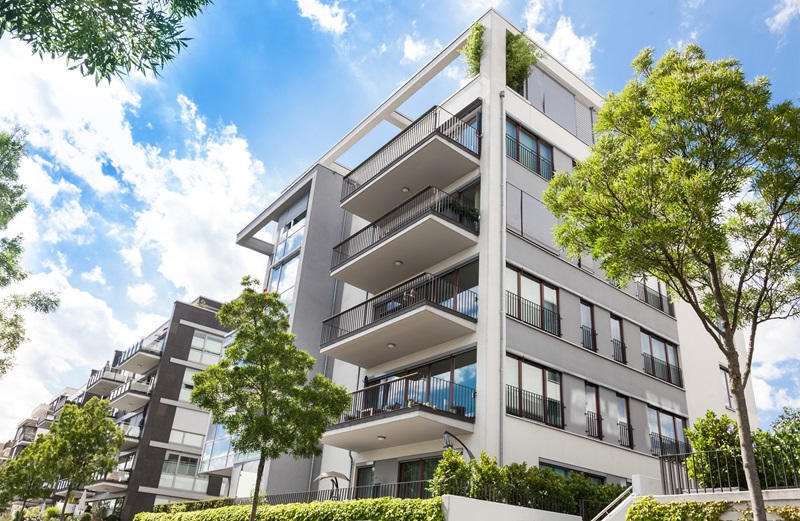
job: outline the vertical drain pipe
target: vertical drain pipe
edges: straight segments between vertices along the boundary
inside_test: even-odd
[[[504,369],[505,361],[505,315],[504,308],[505,290],[504,286],[505,278],[504,274],[506,259],[506,215],[505,202],[507,185],[506,180],[506,157],[505,120],[506,116],[504,106],[505,91],[501,90],[499,94],[500,98],[500,112],[501,124],[499,133],[501,141],[500,180],[500,209],[501,213],[500,224],[500,253],[501,259],[500,294],[500,327],[499,342],[500,346],[498,350],[500,358],[499,375],[500,404],[498,408],[499,442],[499,466],[504,466],[504,437],[505,401]]]

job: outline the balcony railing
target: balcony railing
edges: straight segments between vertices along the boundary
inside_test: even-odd
[[[588,436],[600,439],[602,440],[603,436],[602,429],[602,418],[597,412],[586,411],[586,432]]]
[[[17,437],[15,441],[17,444],[23,442],[31,442],[35,440],[36,434],[36,429],[32,430],[27,430],[22,433],[19,437]]]
[[[588,326],[581,326],[582,338],[582,346],[587,349],[593,351],[597,351],[596,342],[596,331],[592,328]]]
[[[560,316],[556,311],[544,308],[537,304],[527,300],[507,290],[506,297],[506,312],[508,316],[515,318],[523,322],[556,335],[560,335]]]
[[[506,413],[545,423],[552,426],[563,428],[564,407],[561,401],[549,398],[546,399],[542,396],[507,384],[506,401]]]
[[[745,476],[741,457],[738,447],[696,452],[689,454],[665,455],[660,457],[662,482],[665,494],[703,493],[707,492],[747,490],[748,486]],[[795,489],[800,488],[800,446],[784,445],[754,446],[756,469],[762,490]]]
[[[136,424],[122,423],[117,425],[123,430],[124,436],[130,438],[140,438],[141,434],[142,428],[138,423]]]
[[[427,274],[423,274],[365,302],[330,318],[323,322],[322,337],[321,341],[323,345],[370,326],[378,321],[398,315],[418,304],[426,303],[438,306],[473,319],[477,319],[478,303],[477,294],[470,290],[463,289],[440,277]]]
[[[96,473],[91,477],[93,483],[106,481],[109,482],[114,482],[124,484],[128,482],[130,477],[130,472],[127,470],[122,470],[118,469],[108,473]]]
[[[333,248],[332,269],[334,269],[410,223],[429,213],[435,213],[465,227],[471,231],[478,232],[478,210],[459,201],[457,197],[430,186],[417,194],[379,219]]]
[[[624,343],[620,340],[616,339],[612,339],[613,352],[614,360],[623,364],[627,364],[626,351],[626,347]]]
[[[152,382],[149,380],[130,380],[123,385],[114,390],[109,397],[109,401],[113,401],[120,396],[130,391],[145,394],[150,394],[152,386]]]
[[[347,422],[362,418],[420,406],[457,415],[466,418],[475,418],[475,389],[435,377],[424,377],[418,373],[401,377],[391,381],[367,387],[352,393],[352,404],[350,409],[341,416],[339,423]]]
[[[71,403],[66,396],[62,396],[53,403],[53,413],[56,414],[68,403]]]
[[[633,428],[626,422],[618,422],[619,432],[619,444],[624,447],[630,448],[634,448],[633,437]]]
[[[40,416],[37,420],[37,426],[41,426],[46,423],[55,421],[56,418],[54,413],[52,411],[48,411]]]
[[[691,443],[684,441],[676,440],[667,436],[663,436],[655,432],[651,432],[650,436],[651,454],[658,456],[664,455],[687,454],[691,452]]]
[[[402,132],[350,172],[344,179],[342,194],[342,202],[378,175],[424,140],[433,134],[437,134],[448,138],[476,156],[480,154],[480,140],[476,128],[463,121],[440,107],[434,106]]]
[[[552,162],[542,157],[534,151],[519,142],[513,137],[507,134],[506,137],[506,148],[507,156],[516,161],[529,170],[537,174],[547,181],[551,180],[553,176],[553,166]]]
[[[123,363],[140,351],[160,356],[163,348],[164,339],[158,340],[154,340],[146,344],[144,342],[145,339],[142,339],[123,352],[118,361],[118,365]]]
[[[107,367],[100,370],[92,370],[90,377],[87,383],[87,389],[89,388],[103,378],[123,383],[133,375],[126,371],[124,371],[115,367]]]
[[[680,387],[683,387],[682,372],[680,368],[652,356],[646,353],[642,353],[643,357],[643,368],[646,373],[650,375],[673,384]]]
[[[637,295],[638,299],[657,309],[674,317],[675,316],[674,303],[670,302],[668,297],[649,287],[640,282],[636,282]]]

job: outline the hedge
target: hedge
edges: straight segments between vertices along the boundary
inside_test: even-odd
[[[339,501],[331,501],[258,506],[257,521],[358,521],[368,519],[372,521],[445,521],[441,506],[441,497],[427,499],[407,499],[385,498]],[[143,512],[136,515],[133,521],[248,521],[252,506],[233,506],[204,510],[167,513]]]
[[[721,501],[698,502],[690,501],[680,501],[664,503],[656,501],[651,495],[637,499],[628,511],[626,521],[719,521],[722,515],[732,510],[737,511],[741,516],[742,521],[752,520],[752,513],[750,509],[735,509],[733,502]],[[765,510],[778,516],[785,521],[800,521],[800,506],[782,506],[778,507],[768,506]]]
[[[234,499],[229,497],[224,497],[198,501],[190,501],[175,503],[169,503],[157,505],[153,508],[153,512],[158,513],[169,513],[188,512],[219,508],[234,505]]]

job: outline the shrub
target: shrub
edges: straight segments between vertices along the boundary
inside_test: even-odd
[[[44,512],[44,519],[52,519],[60,517],[61,509],[55,506],[51,506],[51,507],[46,508]]]
[[[521,94],[526,80],[532,71],[539,58],[543,57],[543,53],[532,43],[524,33],[519,33],[515,34],[507,33],[506,40],[506,84]]]
[[[480,23],[476,23],[471,27],[470,34],[460,52],[463,56],[463,60],[466,66],[466,71],[467,77],[472,77],[478,75],[480,71],[480,63],[482,55],[482,44],[485,27]]]
[[[157,505],[153,508],[153,512],[158,513],[167,513],[190,512],[232,506],[235,499],[228,497],[217,498],[199,501],[191,501],[176,503],[172,503]]]

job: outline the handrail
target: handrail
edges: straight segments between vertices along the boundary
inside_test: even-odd
[[[591,521],[598,521],[604,516],[608,513],[620,503],[633,493],[633,486],[630,486],[596,515]]]
[[[350,392],[351,395],[367,390],[375,388],[380,387],[386,384],[386,382],[375,384]],[[420,375],[420,373],[417,372],[406,375],[397,377],[392,382],[398,381]]]

